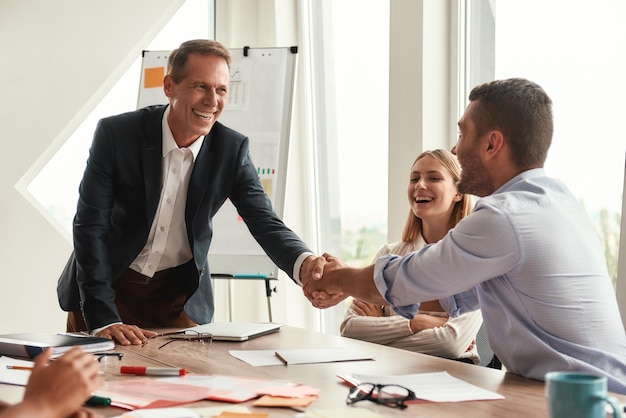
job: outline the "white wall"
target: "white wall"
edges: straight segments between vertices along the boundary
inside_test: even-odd
[[[58,306],[56,295],[56,281],[71,250],[71,245],[15,187],[24,176],[32,174],[31,167],[43,155],[50,155],[61,145],[117,79],[130,65],[181,4],[183,0],[110,0],[103,2],[89,2],[82,0],[3,0],[0,4],[0,73],[3,83],[0,116],[3,173],[0,177],[0,194],[3,200],[0,221],[0,263],[2,267],[0,281],[0,333],[27,331],[59,332],[65,329],[65,315]]]

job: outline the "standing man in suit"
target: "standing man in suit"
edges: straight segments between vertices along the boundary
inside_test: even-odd
[[[298,283],[305,283],[322,271],[324,259],[315,257],[303,242],[278,217],[261,185],[249,152],[249,138],[217,122],[227,101],[231,56],[229,50],[219,43],[211,40],[186,41],[169,55],[167,74],[164,78],[164,90],[170,105],[152,106],[101,120],[97,126],[79,193],[79,199],[73,227],[74,250],[58,282],[57,292],[61,308],[68,312],[67,331],[88,331],[98,336],[111,338],[124,345],[140,344],[156,333],[143,328],[168,327],[186,327],[212,321],[214,311],[213,298],[207,256],[212,236],[212,218],[227,198],[231,200],[253,235],[275,264]]]

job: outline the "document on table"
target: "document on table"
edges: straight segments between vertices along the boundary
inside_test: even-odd
[[[418,399],[426,400],[434,402],[456,402],[478,400],[493,400],[504,399],[504,396],[494,392],[486,390],[454,377],[444,371],[442,372],[405,375],[374,375],[352,374],[348,376],[337,376],[345,381],[352,384],[364,383],[387,384],[401,385],[413,391]]]
[[[111,406],[129,410],[144,408],[160,408],[177,406],[215,397],[227,396],[229,391],[184,384],[186,377],[176,377],[183,383],[177,384],[158,379],[146,378],[136,378],[108,381],[94,393],[94,395],[112,399]]]
[[[160,382],[165,383],[178,384],[186,386],[194,386],[200,388],[206,388],[212,391],[210,395],[205,399],[227,402],[243,402],[258,397],[263,394],[267,393],[266,390],[270,389],[278,391],[283,395],[290,395],[294,387],[297,386],[294,382],[281,380],[276,380],[239,376],[213,375],[193,375],[188,375],[183,378],[167,378],[159,379]]]
[[[25,386],[30,376],[31,372],[30,370],[21,370],[8,368],[8,366],[12,366],[33,367],[34,363],[32,361],[15,359],[4,356],[0,356],[0,383],[10,384],[14,385]]]
[[[320,363],[350,361],[369,360],[373,360],[372,356],[363,355],[360,353],[348,350],[343,347],[337,347],[333,348],[313,348],[291,349],[259,350],[230,350],[229,353],[233,356],[253,366],[287,365]]]
[[[337,362],[351,361],[368,360],[373,360],[372,356],[363,355],[357,352],[349,350],[343,347],[336,347],[334,348],[327,348],[281,349],[276,351],[275,355],[286,365]]]
[[[248,408],[241,406],[221,406],[217,407],[188,407],[184,408],[178,407],[165,408],[143,409],[125,413],[114,418],[191,418],[216,417],[225,412],[232,412],[242,414],[250,414],[250,410]]]
[[[230,355],[255,367],[262,366],[274,366],[285,365],[275,354],[276,350],[230,350],[229,353]]]

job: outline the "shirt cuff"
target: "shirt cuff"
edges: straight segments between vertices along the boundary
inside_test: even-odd
[[[100,332],[113,325],[120,324],[122,324],[122,322],[115,322],[102,327],[98,328],[95,329],[90,332],[91,335],[94,336]]]
[[[379,258],[375,261],[374,272],[374,282],[377,289],[383,297],[392,307],[396,314],[400,315],[410,320],[415,316],[419,308],[419,303],[410,305],[400,306],[394,303],[394,299],[390,294],[389,288],[384,276],[384,271],[389,261],[399,257],[395,255],[386,255]]]
[[[299,275],[301,267],[305,259],[309,256],[315,256],[315,254],[311,252],[305,252],[301,254],[300,254],[296,260],[294,264],[293,270],[293,274],[292,276],[294,281],[300,286],[302,286],[301,280]]]

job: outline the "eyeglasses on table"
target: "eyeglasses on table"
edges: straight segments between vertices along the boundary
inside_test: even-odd
[[[116,374],[119,370],[120,365],[123,357],[123,353],[115,352],[97,352],[93,354],[99,363],[101,375],[111,375]]]
[[[92,354],[97,358],[98,362],[101,362],[103,358],[113,357],[117,357],[119,361],[121,361],[123,357],[123,353],[111,352],[97,352]]]
[[[415,393],[411,390],[403,386],[390,384],[388,385],[369,383],[362,383],[355,386],[351,387],[348,395],[346,401],[348,405],[364,400],[368,400],[383,405],[403,409],[407,407],[405,403],[407,401],[416,399]]]
[[[202,345],[210,347],[213,338],[212,334],[208,333],[201,333],[197,331],[193,330],[183,330],[177,331],[163,333],[152,336],[148,338],[146,342],[142,344],[142,348],[151,340],[160,337],[166,336],[170,337],[170,340],[158,347],[159,350],[171,343],[177,341],[186,341],[197,342],[202,343]]]

